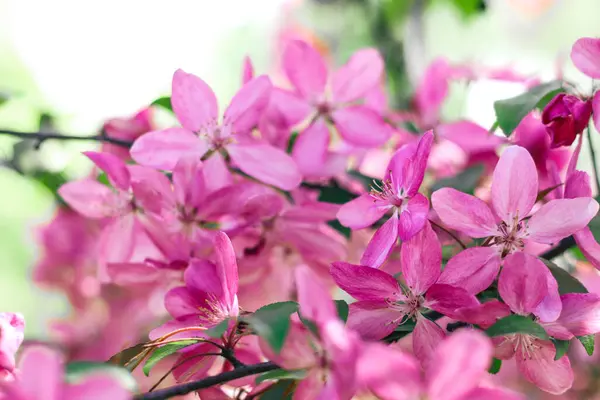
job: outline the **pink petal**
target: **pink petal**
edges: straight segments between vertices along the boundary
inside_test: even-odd
[[[418,313],[416,324],[412,334],[412,340],[413,352],[417,358],[425,368],[428,368],[433,357],[437,350],[438,345],[442,342],[445,337],[444,331],[434,322],[419,314]]]
[[[202,131],[204,127],[218,118],[218,106],[216,97],[210,86],[197,76],[187,73],[179,68],[174,74],[172,84],[172,97],[171,99],[173,110],[181,124],[186,130],[194,132]]]
[[[389,162],[385,171],[384,181],[390,181],[393,189],[397,191],[402,191],[403,188],[406,193],[412,180],[412,176],[414,175],[415,157],[418,146],[418,141],[414,141],[402,145],[399,149],[395,151]]]
[[[232,124],[236,133],[242,133],[251,131],[257,125],[262,113],[269,101],[272,85],[270,80],[266,75],[261,75],[245,84],[234,96],[224,114],[224,124]]]
[[[68,205],[80,214],[93,219],[99,219],[117,215],[121,210],[123,206],[120,196],[108,187],[96,181],[88,179],[69,182],[61,186],[58,191],[59,194]]]
[[[574,170],[568,177],[565,185],[564,196],[566,198],[593,197],[590,180],[590,176],[586,172]]]
[[[58,351],[50,348],[38,345],[34,345],[26,348],[21,357],[19,367],[20,373],[19,385],[26,399],[37,400],[56,400],[61,398],[61,391],[63,384],[63,376],[64,360]]]
[[[594,38],[587,37],[578,39],[572,47],[571,58],[575,66],[582,72],[590,78],[599,79],[600,77],[600,39]]]
[[[364,97],[377,85],[380,83],[384,69],[384,64],[380,54],[376,49],[370,48],[356,51],[351,57],[347,63],[334,73],[332,80],[333,101],[336,103],[345,103],[354,101]]]
[[[173,182],[173,188],[178,205],[194,206],[198,206],[206,195],[205,182],[202,162],[196,157],[182,157],[178,162],[173,170],[172,178]]]
[[[460,310],[465,308],[476,307],[480,305],[478,300],[474,295],[470,294],[463,288],[442,284],[435,284],[428,289],[426,295],[426,300],[424,306],[441,313],[452,318],[459,318],[461,314]]]
[[[254,76],[254,68],[251,60],[249,56],[245,56],[243,61],[242,74],[242,84],[245,84],[249,82]]]
[[[334,262],[331,267],[330,272],[337,285],[357,300],[364,301],[376,301],[388,299],[392,300],[403,298],[401,290],[398,281],[391,275],[386,272],[370,267],[359,265],[355,265],[344,262]]]
[[[292,151],[292,156],[298,167],[301,174],[305,176],[318,176],[322,173],[327,160],[330,138],[330,134],[328,129],[323,120],[319,119],[312,124],[299,134]]]
[[[122,190],[127,190],[129,187],[130,179],[130,175],[126,165],[119,157],[109,153],[90,152],[85,152],[83,153],[93,161],[96,166],[105,172],[111,184],[115,187]]]
[[[150,132],[143,135],[135,141],[130,151],[132,158],[139,164],[159,169],[168,170],[172,170],[180,158],[192,156],[199,158],[207,151],[207,144],[202,140],[195,136],[191,131],[181,128],[170,128],[163,130]]]
[[[383,264],[392,250],[398,239],[398,216],[395,212],[390,219],[383,224],[375,233],[364,252],[360,261],[362,265],[366,265],[370,267],[377,268]]]
[[[423,390],[421,379],[421,373],[419,365],[413,357],[398,350],[379,343],[372,343],[367,346],[358,361],[356,374],[360,385],[364,386],[381,400],[412,400],[419,397]]]
[[[164,272],[148,264],[140,263],[111,263],[107,265],[107,272],[110,282],[120,286],[127,286],[146,283],[152,283],[164,277]]]
[[[405,314],[401,311],[391,308],[387,302],[383,301],[359,301],[351,304],[347,324],[348,328],[358,333],[364,340],[379,340],[391,334],[401,321]]]
[[[544,268],[547,285],[547,294],[533,312],[541,322],[548,322],[555,321],[561,313],[562,305],[560,294],[558,288],[558,283],[548,268]]]
[[[590,229],[587,227],[575,233],[574,236],[576,242],[578,246],[586,258],[595,268],[600,269],[600,244],[596,240]]]
[[[482,304],[470,307],[466,307],[455,310],[453,318],[472,324],[478,325],[485,329],[493,325],[498,320],[511,314],[510,308],[505,304],[495,299],[482,303]]]
[[[307,376],[298,383],[294,392],[294,397],[304,400],[312,399],[319,400],[324,391],[324,386],[326,382],[322,379],[322,375],[323,371],[318,368],[311,368]],[[326,397],[322,399],[325,400]]]
[[[125,262],[130,260],[133,254],[136,243],[136,239],[140,232],[141,227],[136,222],[136,217],[132,212],[128,214],[118,217],[105,226],[100,236],[98,246],[98,278],[103,282],[107,282],[109,278],[106,268],[108,263],[121,262]]]
[[[311,103],[297,94],[286,90],[274,87],[271,92],[271,97],[269,105],[265,113],[265,118],[279,127],[288,128],[301,122],[313,111],[313,107]]]
[[[136,206],[141,207],[144,211],[152,213],[159,214],[165,210],[174,209],[176,201],[171,182],[163,173],[155,169],[138,165],[128,165],[128,169],[131,175],[131,191],[133,192]]]
[[[384,216],[385,214],[391,207],[388,203],[375,198],[367,193],[343,205],[337,213],[337,217],[342,225],[355,229],[362,229],[370,226]]]
[[[526,253],[519,252],[508,255],[504,260],[503,267],[498,280],[498,291],[503,301],[516,313],[523,315],[528,315],[536,308],[548,293],[548,288],[546,275],[547,267],[536,257]]]
[[[225,161],[220,153],[216,153],[203,163],[203,171],[205,188],[208,193],[206,194],[215,192],[220,189],[232,185],[233,181],[232,175],[227,166]]]
[[[402,243],[400,257],[401,255],[401,269],[403,278],[411,291],[416,295],[420,295],[426,292],[438,279],[441,273],[441,266],[442,254],[441,245],[435,233],[428,222],[426,223],[422,230],[409,240]]]
[[[558,360],[554,360],[556,352],[553,344],[549,341],[536,340],[534,345],[539,346],[529,354],[524,354],[519,346],[516,356],[517,366],[521,374],[529,381],[533,383],[542,390],[552,394],[561,394],[571,388],[574,378],[569,359],[566,355]]]
[[[186,287],[177,287],[168,291],[165,295],[165,307],[171,316],[177,319],[183,318],[187,316],[192,316],[197,318],[198,310],[197,306],[199,302],[192,292]],[[207,271],[208,277],[211,281],[212,285],[214,285],[214,278],[212,274]]]
[[[424,195],[417,193],[416,195],[409,199],[405,206],[400,213],[399,224],[399,230],[398,234],[401,240],[409,240],[422,230],[426,223],[429,210],[429,201]]]
[[[384,144],[390,137],[392,133],[392,129],[377,112],[365,106],[351,106],[335,110],[332,115],[335,126],[344,140],[351,144],[362,147],[375,147]]]
[[[596,91],[593,97],[592,102],[592,106],[593,114],[592,114],[594,125],[596,129],[596,130],[600,131],[600,91]]]
[[[453,334],[439,345],[430,364],[430,368],[425,372],[429,382],[428,398],[432,400],[462,400],[464,395],[476,387],[487,374],[487,369],[491,361],[493,350],[490,339],[483,334],[473,330],[463,330]]]
[[[409,180],[406,182],[407,196],[411,197],[417,194],[423,180],[428,161],[429,156],[433,142],[434,136],[432,131],[428,131],[420,138],[414,157],[411,176]]]
[[[295,271],[297,294],[300,310],[302,316],[317,323],[318,325],[323,324],[331,320],[337,320],[338,318],[336,310],[330,294],[319,278],[313,273],[307,265],[300,265]]]
[[[472,237],[477,238],[493,235],[497,229],[494,217],[488,205],[483,201],[473,196],[461,192],[452,188],[443,188],[434,192],[431,197],[432,206],[444,224],[446,226]]]
[[[448,81],[450,74],[450,67],[447,61],[441,58],[437,58],[427,68],[416,90],[415,99],[416,105],[426,124],[434,124],[439,117],[439,112],[441,105],[447,96],[448,92]]]
[[[235,252],[232,244],[228,236],[224,232],[219,232],[214,239],[214,244],[217,267],[218,267],[218,273],[223,285],[223,291],[228,305],[232,306],[238,290],[238,269]]]
[[[183,304],[189,301],[194,302],[190,304],[200,305],[208,302],[208,304],[217,302],[216,306],[220,304],[229,306],[233,303],[228,300],[230,296],[227,290],[223,272],[219,266],[208,261],[197,259],[192,259],[184,274],[184,279],[189,296],[181,292],[175,292],[180,297]],[[195,314],[210,312],[211,308],[199,311],[197,306]],[[170,313],[174,312],[165,299],[165,304]],[[172,315],[179,319],[182,315]],[[183,306],[182,311],[187,309],[187,306]]]
[[[239,167],[244,172],[256,179],[284,190],[290,190],[296,188],[301,183],[302,177],[293,159],[285,152],[268,144],[263,144],[231,145],[227,146],[227,150],[232,159]]]
[[[592,198],[581,198],[571,199],[562,199],[552,200],[545,204],[529,219],[527,229],[530,239],[536,242],[543,243],[552,244],[584,228],[597,213],[599,208],[598,202]]]
[[[204,356],[203,354],[209,353],[214,351],[214,345],[207,343],[200,343],[179,356],[179,357],[173,364],[178,366],[173,370],[173,376],[177,382],[186,382],[206,378],[210,369],[215,364],[215,357],[211,356]]]
[[[522,219],[528,215],[536,200],[538,189],[538,179],[536,166],[530,154],[525,148],[518,146],[509,146],[502,154],[494,170],[492,186],[492,202],[497,215],[503,220],[509,222],[517,215]]]
[[[128,390],[123,387],[115,377],[108,374],[98,373],[85,376],[83,380],[67,387],[63,391],[61,399],[68,400],[78,400],[82,399],[93,400],[103,400],[107,399],[116,400],[127,400],[131,399],[132,395]]]
[[[449,140],[456,144],[468,154],[474,154],[483,152],[494,151],[507,140],[491,133],[486,129],[477,124],[466,120],[451,123],[441,125],[436,128],[436,133],[441,137]]]
[[[473,400],[524,400],[525,397],[519,393],[513,392],[509,390],[505,389],[484,387],[479,387],[469,392],[465,395],[464,399]]]
[[[288,43],[283,54],[283,69],[288,79],[300,94],[305,98],[311,100],[317,100],[324,91],[327,80],[328,71],[325,62],[319,53],[307,43],[299,40],[293,40]]]
[[[449,260],[440,277],[437,283],[461,287],[471,294],[476,294],[484,290],[491,285],[498,274],[501,262],[500,256],[495,248],[491,247],[473,247],[462,251]]]
[[[561,296],[562,304],[562,312],[556,322],[563,326],[576,336],[582,336],[599,333],[600,331],[600,296],[590,293],[570,293]]]

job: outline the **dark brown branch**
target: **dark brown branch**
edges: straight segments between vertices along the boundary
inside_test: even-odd
[[[559,242],[557,246],[554,247],[539,256],[542,258],[549,260],[561,255],[568,250],[573,247],[575,247],[576,243],[572,235],[568,237],[563,239]]]
[[[220,374],[202,379],[173,386],[152,392],[142,394],[135,396],[134,400],[162,400],[183,395],[202,389],[229,382],[236,379],[269,371],[280,369],[280,367],[270,361],[258,364],[242,366],[231,371],[224,372]]]
[[[95,141],[108,143],[128,148],[132,146],[133,142],[115,138],[105,135],[84,136],[74,135],[64,135],[55,133],[33,132],[22,132],[4,129],[0,129],[0,135],[5,135],[23,139],[36,141],[38,145],[47,140],[67,140],[90,141]]]

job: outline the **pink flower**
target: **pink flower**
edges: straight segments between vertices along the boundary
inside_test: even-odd
[[[422,361],[428,361],[437,343],[444,337],[444,331],[435,323],[423,315],[424,311],[431,309],[449,316],[458,308],[475,306],[479,303],[475,297],[461,288],[436,284],[441,273],[441,244],[428,222],[417,235],[402,244],[401,253],[401,269],[406,285],[404,290],[393,276],[383,271],[365,266],[355,265],[339,262],[333,263],[331,273],[336,283],[344,290],[359,301],[351,304],[347,326],[359,333],[364,339],[379,340],[393,332],[397,326],[411,319],[417,320],[413,335],[413,347],[415,355]]]
[[[361,260],[361,264],[378,268],[385,260],[398,239],[408,240],[419,232],[425,224],[429,208],[429,203],[426,197],[418,192],[423,179],[429,154],[433,140],[433,132],[426,132],[417,144],[405,145],[396,152],[388,165],[387,172],[381,185],[373,188],[371,192],[363,195],[342,206],[337,216],[342,225],[355,229],[369,227],[389,211],[393,211],[392,217],[379,228],[365,251]]]
[[[570,146],[574,141],[577,135],[582,133],[587,126],[592,112],[592,104],[588,101],[584,101],[575,96],[563,93],[559,93],[545,107],[542,114],[542,121],[545,125],[548,133],[551,139],[551,147],[554,148],[564,146]]]
[[[326,289],[310,269],[305,266],[299,266],[296,271],[296,282],[300,307],[300,313],[302,317],[311,320],[317,325],[319,332],[319,337],[315,336],[297,320],[292,320],[290,330],[280,354],[274,354],[266,344],[261,343],[265,355],[274,362],[286,369],[307,369],[307,376],[298,384],[293,398],[310,400],[323,399],[338,399],[350,400],[356,391],[356,384],[355,365],[360,352],[360,339],[351,331],[346,329],[343,323],[339,320],[334,303]]]
[[[15,367],[15,355],[23,341],[24,337],[25,320],[21,314],[15,313],[2,312],[0,315],[0,381],[4,372],[12,373]]]
[[[103,228],[99,242],[99,278],[104,281],[109,280],[106,271],[106,263],[127,261],[134,254],[136,239],[143,230],[138,219],[140,208],[136,201],[136,195],[152,192],[158,186],[170,186],[169,181],[163,174],[152,169],[133,165],[128,166],[115,155],[108,153],[86,152],[84,154],[94,162],[96,166],[105,172],[112,187],[103,184],[93,179],[86,179],[68,182],[59,188],[58,192],[68,205],[81,214],[92,219],[99,219],[112,218],[108,224]]]
[[[280,107],[287,120],[296,123],[313,114],[310,125],[297,137],[292,154],[302,172],[309,175],[316,175],[325,167],[329,160],[330,133],[325,122],[331,122],[345,141],[355,146],[364,147],[373,147],[385,143],[391,135],[392,129],[385,122],[379,113],[372,108],[361,103],[381,81],[384,67],[380,54],[374,49],[363,49],[355,52],[346,64],[332,74],[328,70],[325,62],[319,53],[307,43],[299,40],[292,40],[286,46],[283,56],[283,70],[294,89],[294,93],[277,92],[276,96],[281,98]]]
[[[378,343],[373,343],[364,349],[358,362],[357,375],[364,392],[372,393],[380,400],[410,400],[424,398],[431,400],[474,400],[478,399],[503,400],[512,400],[525,399],[521,395],[506,390],[480,386],[485,377],[492,358],[492,345],[486,336],[474,330],[460,330],[441,342],[433,355],[430,365],[422,373],[418,362],[412,356]]]
[[[264,142],[253,139],[250,133],[256,126],[263,110],[268,103],[272,85],[268,77],[260,76],[245,84],[232,99],[223,116],[223,123],[218,123],[218,107],[215,95],[209,86],[197,76],[178,70],[173,75],[172,90],[172,101],[173,109],[182,127],[155,131],[145,134],[136,141],[131,149],[131,156],[140,164],[166,170],[172,170],[180,158],[187,156],[206,159],[210,163],[215,164],[214,168],[220,170],[219,176],[228,174],[221,152],[225,152],[236,166],[249,175],[263,182],[287,190],[297,187],[301,181],[301,177],[293,160],[283,151]]]
[[[132,398],[132,394],[112,375],[104,372],[95,372],[85,376],[72,383],[65,383],[63,375],[64,359],[55,351],[45,347],[35,346],[27,349],[22,355],[19,366],[20,373],[16,380],[8,383],[0,383],[0,399],[11,400],[75,400],[86,399],[109,400],[128,400]]]
[[[165,296],[165,306],[167,310],[174,319],[155,329],[151,332],[150,337],[154,339],[175,330],[190,327],[213,327],[229,318],[235,318],[239,313],[237,296],[238,282],[238,272],[235,252],[227,235],[221,232],[217,234],[214,241],[215,253],[215,263],[207,260],[192,259],[184,274],[185,286],[173,288]],[[183,333],[184,337],[202,337],[202,330]]]
[[[522,251],[527,241],[548,244],[552,244],[584,228],[598,211],[598,203],[590,197],[552,200],[542,206],[534,213],[530,215],[538,193],[538,177],[534,162],[527,150],[518,146],[511,146],[504,151],[494,171],[492,186],[492,209],[482,200],[450,188],[443,188],[433,193],[432,198],[433,207],[445,225],[469,236],[477,238],[487,237],[484,247],[473,247],[459,253],[449,261],[440,278],[440,282],[465,288],[471,293],[477,293],[488,287],[496,277],[503,258],[512,253]],[[496,216],[501,220],[498,224]]]
[[[586,38],[579,38],[573,45],[571,53],[571,59],[574,64],[579,70],[592,79],[600,79],[600,39],[596,38]],[[600,91],[596,91],[593,96],[591,102],[593,113],[593,118],[594,124],[597,130],[600,130]]]
[[[153,129],[152,120],[153,110],[150,108],[144,108],[133,116],[129,118],[114,118],[109,120],[103,125],[103,132],[109,137],[129,141],[133,141],[142,135]],[[124,161],[130,159],[129,150],[121,146],[108,143],[103,143],[100,151],[110,153],[115,155]]]

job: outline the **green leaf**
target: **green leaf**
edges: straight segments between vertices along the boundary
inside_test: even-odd
[[[538,192],[536,200],[536,202],[542,201],[547,195],[555,189],[563,185],[562,183],[555,185],[547,188]]]
[[[158,98],[151,103],[151,106],[156,106],[161,107],[169,111],[173,112],[171,100],[171,96],[166,96]]]
[[[555,346],[556,354],[554,360],[558,360],[564,356],[568,350],[570,345],[570,340],[561,340],[553,338],[551,338],[551,340]]]
[[[295,388],[296,380],[286,380],[281,380],[271,387],[265,392],[260,396],[260,400],[292,400],[292,396]]]
[[[158,362],[184,348],[198,343],[198,340],[183,340],[175,342],[169,343],[159,347],[153,352],[147,360],[143,368],[143,371],[146,376],[148,376],[151,370]]]
[[[335,301],[338,315],[340,319],[344,321],[344,323],[347,322],[349,311],[349,307],[347,303],[343,300],[337,300]]]
[[[267,341],[275,353],[279,353],[283,347],[290,325],[290,315],[298,311],[298,303],[291,301],[282,302],[273,303],[260,308],[250,316],[246,318],[246,320],[255,333]]]
[[[513,314],[499,320],[489,328],[486,331],[487,335],[491,337],[502,336],[510,334],[519,333],[532,335],[542,339],[548,339],[549,337],[544,328],[535,322],[530,318],[521,315]]]
[[[563,295],[569,293],[588,293],[588,292],[584,285],[567,271],[561,268],[555,264],[548,260],[540,258],[549,269],[556,280],[558,284],[558,289],[560,294]]]
[[[481,0],[452,0],[452,2],[455,6],[460,12],[463,17],[466,18],[471,17],[481,12],[485,11],[486,7],[485,1]]]
[[[591,356],[593,355],[595,346],[595,336],[596,335],[592,334],[591,335],[583,336],[578,336],[577,338],[581,343],[584,347],[588,355]]]
[[[580,248],[577,246],[570,249],[571,254],[578,260],[583,261],[587,261],[586,257],[585,256],[582,252]]]
[[[526,92],[518,96],[508,99],[496,101],[494,107],[498,124],[506,136],[509,136],[519,124],[524,117],[536,107],[545,106],[544,101],[548,96],[552,97],[562,91],[562,81],[556,80],[533,87]]]
[[[67,364],[65,368],[66,380],[69,383],[75,383],[79,381],[87,375],[100,372],[108,374],[116,379],[127,389],[133,391],[137,391],[137,385],[136,381],[127,369],[113,364],[93,362],[83,361],[75,361]]]
[[[502,363],[502,360],[495,358],[493,358],[492,361],[491,365],[488,370],[489,373],[492,374],[496,374],[500,371]]]
[[[260,375],[256,379],[256,385],[267,380],[276,380],[289,379],[298,380],[302,379],[306,376],[307,372],[305,369],[299,370],[288,370],[280,369],[266,372]]]
[[[288,143],[286,151],[289,154],[291,154],[294,146],[299,134],[296,130],[295,132],[292,132],[288,141]]]
[[[485,167],[482,165],[474,165],[453,177],[440,179],[432,185],[432,191],[434,191],[444,187],[449,187],[467,193],[473,194],[474,191],[484,171]]]
[[[204,333],[213,338],[219,338],[224,334],[227,329],[229,325],[230,319],[226,319],[220,323],[204,332]]]

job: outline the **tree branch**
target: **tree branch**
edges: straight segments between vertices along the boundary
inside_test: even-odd
[[[257,364],[242,366],[231,371],[224,372],[220,374],[202,379],[173,386],[152,392],[141,394],[134,397],[135,400],[161,400],[168,399],[173,397],[187,394],[198,390],[221,384],[244,377],[278,369],[281,368],[272,362],[265,362]]]
[[[103,142],[124,147],[129,149],[133,144],[133,142],[110,137],[102,134],[92,136],[64,135],[55,133],[33,132],[21,132],[10,130],[0,129],[0,135],[5,135],[28,140],[35,140],[40,144],[44,141],[49,139],[66,140],[93,141]]]
[[[558,245],[554,247],[539,256],[542,258],[549,260],[561,255],[569,249],[577,245],[572,235],[561,240]]]

